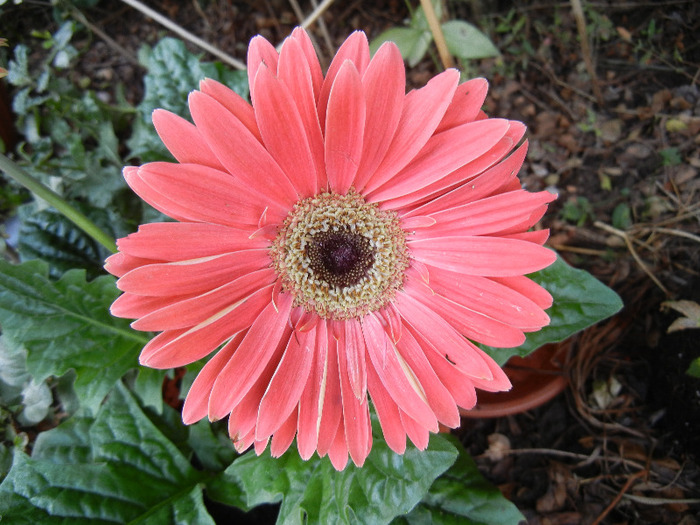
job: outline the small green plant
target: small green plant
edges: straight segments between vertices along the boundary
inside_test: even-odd
[[[425,13],[421,6],[413,11],[407,27],[394,27],[382,33],[370,43],[370,48],[373,54],[384,41],[394,41],[399,48],[403,57],[411,67],[417,65],[424,57],[428,51],[433,38],[432,34],[429,28]],[[454,56],[463,61],[499,56],[499,52],[488,36],[471,24],[462,20],[451,20],[441,24],[448,49]],[[442,3],[438,1],[433,3],[438,19],[442,17]]]
[[[671,147],[670,148],[666,148],[659,151],[661,158],[661,163],[663,167],[671,167],[681,165],[683,160],[677,147]]]
[[[578,196],[567,201],[564,205],[561,211],[561,217],[566,221],[574,224],[579,227],[584,225],[593,213],[593,208],[591,203],[586,197]]]

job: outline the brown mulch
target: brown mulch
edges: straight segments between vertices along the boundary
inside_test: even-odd
[[[660,309],[664,299],[700,300],[700,175],[700,3],[690,1],[588,2],[586,13],[597,77],[592,81],[586,71],[569,2],[447,2],[450,16],[471,21],[490,34],[504,56],[467,65],[472,72],[490,79],[491,89],[485,110],[492,115],[521,120],[529,126],[530,151],[521,175],[529,190],[554,189],[560,194],[543,224],[552,230],[550,242],[571,264],[588,270],[623,296],[626,309],[618,316],[575,337],[572,358],[568,371],[570,389],[549,404],[521,415],[491,420],[467,420],[458,432],[482,470],[525,514],[530,524],[649,523],[700,524],[700,456],[700,381],[684,374],[692,358],[699,356],[698,332],[665,333],[677,314]],[[109,42],[94,35],[85,39],[78,74],[90,77],[93,87],[113,97],[115,84],[124,85],[128,101],[136,105],[142,93],[142,70],[135,59],[141,44],[153,45],[168,32],[126,5],[103,2],[82,11],[87,20],[114,40]],[[244,62],[248,39],[259,33],[279,43],[299,21],[287,0],[182,2],[169,0],[146,3],[208,42]],[[405,3],[398,0],[335,2],[322,18],[325,30],[317,22],[310,27],[325,63],[351,30],[364,29],[370,38],[410,17]],[[26,31],[54,24],[47,6],[28,2],[18,7]],[[439,69],[430,56],[407,73],[410,86],[420,86]],[[604,100],[597,101],[592,83],[597,84]],[[313,6],[301,1],[301,9],[308,15]]]

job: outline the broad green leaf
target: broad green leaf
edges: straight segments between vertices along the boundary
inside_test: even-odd
[[[163,382],[167,371],[148,368],[142,366],[137,369],[137,375],[133,385],[133,391],[137,394],[143,405],[151,407],[158,413],[162,413],[163,407]]]
[[[421,61],[427,51],[432,40],[432,36],[429,31],[425,31],[413,28],[392,28],[382,33],[372,41],[370,48],[373,54],[385,41],[391,41],[395,43],[399,49],[404,60],[406,60],[409,66],[413,67]]]
[[[129,328],[129,321],[111,317],[108,307],[118,294],[112,276],[103,276],[90,282],[85,282],[85,271],[70,270],[58,282],[48,279],[48,266],[44,261],[35,260],[16,266],[0,260],[0,323],[7,338],[26,347],[28,352],[27,369],[36,381],[41,381],[49,376],[61,376],[73,368],[77,375],[75,389],[84,407],[95,411],[107,393],[127,370],[137,365],[137,355],[148,339]]]
[[[394,525],[406,524],[411,525],[490,525],[494,524],[505,525],[516,525],[525,519],[513,504],[504,497],[498,489],[491,484],[482,476],[473,460],[454,436],[446,436],[459,451],[459,457],[449,470],[435,480],[429,491],[420,503],[407,515],[394,521]]]
[[[227,426],[225,421],[212,423],[205,418],[189,427],[188,444],[196,456],[199,463],[207,470],[218,471],[223,470],[229,466],[238,455],[235,450],[228,434]]]
[[[0,514],[8,523],[25,524],[104,524],[108,523],[207,524],[214,524],[203,504],[202,485],[215,474],[196,471],[178,449],[163,436],[143,413],[127,390],[121,386],[113,390],[95,418],[75,418],[52,430],[40,435],[31,458],[20,452],[16,452],[11,471],[0,486]]]
[[[103,267],[105,258],[109,255],[108,251],[63,215],[52,207],[37,212],[35,203],[31,203],[20,208],[19,216],[21,222],[19,236],[18,249],[22,260],[42,259],[50,264],[49,273],[51,277],[57,278],[70,269],[81,268],[86,270],[88,278],[93,278],[104,273]],[[77,206],[82,213],[90,212],[86,206]],[[106,218],[107,211],[101,210],[96,213]],[[103,219],[101,226],[107,221]],[[91,213],[93,217],[97,214]]]
[[[53,396],[47,384],[43,381],[35,381],[27,371],[26,366],[26,348],[5,344],[5,337],[0,334],[0,406],[11,409],[18,422],[23,426],[29,426],[37,424],[46,418],[53,403]]]
[[[614,291],[583,270],[573,268],[559,258],[550,267],[529,276],[535,281],[548,290],[553,297],[553,305],[547,312],[551,319],[550,324],[537,332],[527,334],[526,342],[521,347],[506,349],[483,347],[500,365],[514,355],[526,356],[544,344],[559,342],[584,329],[617,313],[623,306],[621,299]]]
[[[350,463],[341,473],[335,470],[328,459],[315,457],[305,462],[293,448],[278,459],[271,458],[269,451],[257,458],[252,451],[238,459],[226,471],[221,483],[229,478],[233,484],[242,487],[248,508],[265,503],[282,501],[277,524],[371,523],[375,524],[388,523],[393,519],[410,511],[424,496],[435,479],[455,461],[457,451],[443,436],[433,435],[427,450],[421,452],[410,445],[404,455],[395,454],[375,433],[373,448],[363,467],[359,468]]]
[[[488,36],[471,24],[461,20],[451,20],[441,25],[443,31],[448,49],[453,55],[466,60],[498,56],[500,53]]]

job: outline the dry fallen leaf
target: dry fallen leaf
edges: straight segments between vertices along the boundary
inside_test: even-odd
[[[677,319],[671,324],[667,330],[667,333],[670,333],[686,329],[696,328],[700,328],[700,306],[697,302],[688,300],[681,300],[677,301],[666,301],[661,304],[662,308],[670,308],[684,315],[684,316]]]

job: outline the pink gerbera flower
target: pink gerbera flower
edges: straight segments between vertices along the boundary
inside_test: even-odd
[[[399,454],[406,449],[406,435],[421,450],[440,423],[452,428],[460,425],[459,407],[470,409],[476,402],[475,388],[491,391],[507,390],[511,385],[500,367],[471,341],[499,347],[514,347],[549,321],[550,294],[523,275],[551,265],[556,254],[543,247],[548,231],[527,231],[542,217],[553,194],[524,192],[516,176],[526,153],[521,122],[489,118],[480,110],[488,88],[485,79],[460,84],[457,70],[443,71],[422,88],[405,94],[405,70],[397,46],[385,43],[371,60],[365,34],[354,32],[341,47],[324,77],[307,33],[297,28],[278,53],[262,36],[252,39],[247,54],[252,105],[219,83],[205,79],[188,100],[194,124],[160,109],[153,114],[154,127],[179,163],[156,162],[123,169],[128,184],[141,198],[178,222],[147,224],[118,243],[120,251],[105,264],[124,293],[112,304],[113,315],[135,319],[134,329],[161,332],[142,349],[140,363],[155,368],[180,367],[218,351],[206,364],[190,389],[183,408],[184,423],[228,417],[229,433],[239,451],[253,445],[258,454],[270,443],[272,455],[282,455],[295,439],[301,458],[327,454],[337,470],[346,466],[348,455],[361,466],[371,449],[370,400],[375,409],[388,445]]]

